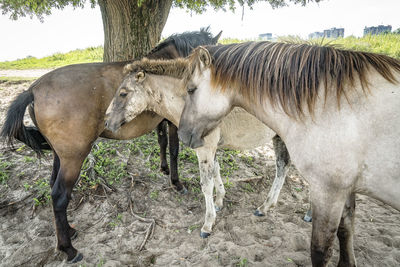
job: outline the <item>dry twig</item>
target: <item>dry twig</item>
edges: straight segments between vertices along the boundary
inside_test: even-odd
[[[262,176],[252,176],[254,177],[243,178],[235,180],[235,182],[246,182],[255,180],[259,180],[265,178]]]
[[[28,195],[19,200],[14,201],[1,206],[0,205],[0,209],[11,206],[12,205],[17,204],[25,200],[29,197],[33,195],[32,194],[28,194]]]

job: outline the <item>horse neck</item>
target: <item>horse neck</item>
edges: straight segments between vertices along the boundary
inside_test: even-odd
[[[239,94],[236,94],[233,100],[233,104],[244,109],[266,125],[276,133],[282,138],[288,130],[290,126],[292,119],[286,114],[277,107],[275,108],[267,101],[263,104],[256,104]]]
[[[150,59],[172,59],[176,58],[181,57],[176,47],[175,46],[170,44],[171,45],[168,45],[159,50],[153,51],[150,52],[146,57]]]
[[[178,79],[167,76],[154,75],[150,75],[150,87],[154,94],[160,96],[160,101],[156,101],[156,99],[151,99],[149,106],[150,109],[159,115],[167,119],[176,125],[179,125],[179,121],[183,110],[184,104],[184,98],[183,94],[179,91],[182,87],[182,81]]]

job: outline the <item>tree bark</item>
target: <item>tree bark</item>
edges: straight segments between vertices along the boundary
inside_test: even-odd
[[[104,31],[104,53],[103,58],[104,62],[109,62],[130,60],[141,57],[150,51],[158,42],[161,36],[161,33],[165,25],[173,0],[144,0],[139,7],[137,0],[98,0],[102,16]]]

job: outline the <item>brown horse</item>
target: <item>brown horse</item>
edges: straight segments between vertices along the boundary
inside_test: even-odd
[[[83,256],[72,245],[71,240],[76,234],[76,230],[69,225],[67,218],[66,211],[73,187],[78,178],[83,161],[89,153],[93,143],[99,136],[114,139],[129,139],[137,137],[149,132],[157,127],[164,119],[152,112],[145,112],[132,121],[124,124],[118,132],[113,133],[104,129],[104,120],[105,112],[124,76],[122,69],[128,62],[117,62],[115,63],[98,63],[71,65],[57,69],[43,76],[33,83],[28,90],[20,94],[10,105],[5,122],[2,129],[1,136],[7,138],[10,143],[15,139],[21,140],[40,154],[43,149],[52,148],[54,155],[53,169],[50,181],[57,238],[57,248],[66,253],[68,262],[78,262]],[[203,44],[215,44],[221,33],[213,37],[207,29],[203,29],[198,32],[190,32],[172,36],[161,43],[149,53],[147,57],[155,59],[171,59],[188,55],[193,48]],[[173,153],[176,158],[178,151],[178,141],[176,133],[176,127],[170,127],[170,137]],[[23,122],[24,111],[28,105],[31,117],[36,127],[24,127]],[[171,162],[171,178],[178,190],[183,188],[178,181],[176,159],[173,167]]]

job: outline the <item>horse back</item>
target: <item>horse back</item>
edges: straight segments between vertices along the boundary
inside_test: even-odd
[[[33,103],[34,116],[37,126],[46,138],[54,145],[60,144],[60,149],[68,150],[68,143],[74,143],[78,146],[85,147],[97,138],[104,129],[104,114],[117,88],[123,77],[123,67],[125,63],[90,63],[88,64],[78,64],[59,68],[41,77],[35,85],[31,87],[34,97],[34,105]]]

